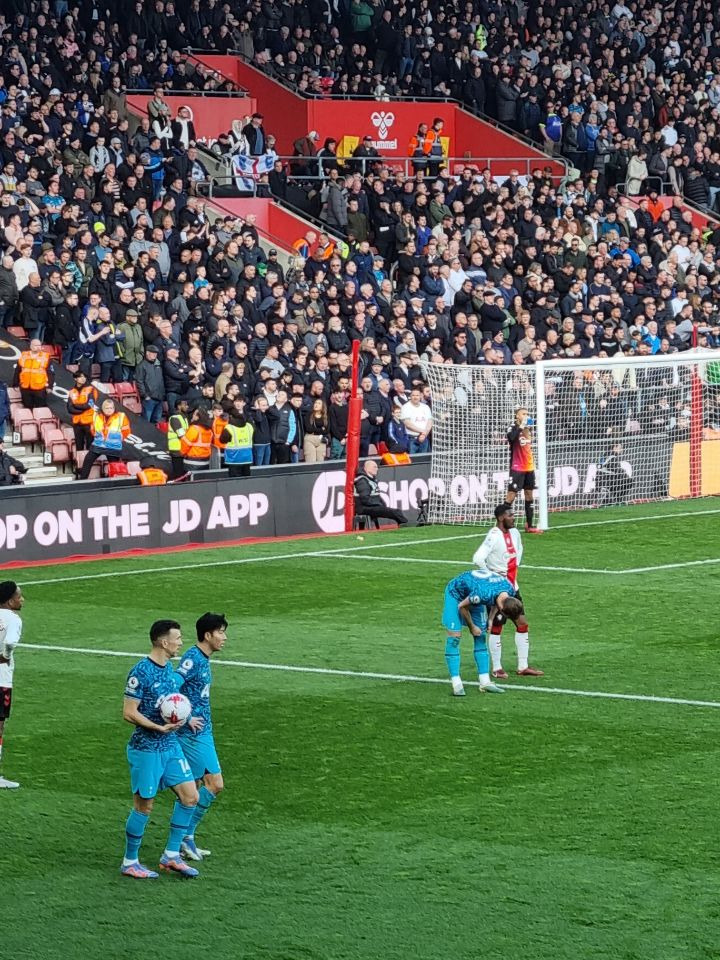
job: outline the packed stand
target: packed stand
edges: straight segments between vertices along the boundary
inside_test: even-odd
[[[430,449],[432,422],[425,368],[429,362],[462,363],[522,367],[553,356],[584,357],[680,351],[692,345],[720,347],[716,310],[719,288],[715,234],[703,238],[679,202],[668,211],[652,196],[634,209],[605,169],[576,156],[582,175],[560,185],[539,168],[526,180],[514,174],[499,184],[487,170],[464,169],[456,178],[425,143],[442,128],[439,115],[418,131],[413,177],[394,172],[377,156],[370,163],[338,160],[331,140],[320,146],[310,130],[289,172],[279,160],[266,177],[268,192],[279,197],[305,157],[320,157],[325,182],[314,186],[321,216],[332,231],[299,237],[289,270],[261,241],[252,216],[212,221],[197,185],[208,177],[190,118],[169,116],[164,90],[217,87],[217,80],[171,51],[173,40],[133,18],[123,23],[57,21],[40,12],[35,21],[18,18],[3,30],[0,219],[4,235],[0,295],[3,325],[21,324],[32,342],[15,381],[28,409],[44,403],[55,365],[69,367],[78,381],[69,402],[77,450],[87,450],[81,474],[87,475],[97,454],[116,459],[129,429],[121,385],[130,384],[146,421],[166,425],[174,473],[219,463],[218,448],[232,472],[247,473],[251,463],[319,462],[345,456],[352,341],[361,342],[363,407],[361,453],[385,445],[391,454],[420,453]],[[273,144],[259,114],[228,134],[263,155]],[[148,98],[149,118],[131,135],[124,90],[154,86]],[[478,68],[500,78],[503,68],[493,62],[495,15],[491,14]],[[681,399],[671,395],[666,429],[675,430],[682,418]],[[115,401],[94,396],[92,381],[114,385]],[[542,89],[566,88],[549,65]],[[215,20],[201,28],[208,43],[224,30]],[[242,15],[232,30],[261,39],[260,27],[242,28]],[[157,4],[168,24],[177,21],[172,4]],[[580,79],[581,91],[610,99]],[[657,140],[662,116],[650,121]],[[302,4],[285,7],[304,17]],[[192,15],[179,23],[192,30]]]

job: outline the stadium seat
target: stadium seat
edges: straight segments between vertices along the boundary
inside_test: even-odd
[[[60,424],[60,428],[68,442],[74,443],[74,434],[73,427],[68,424]]]
[[[356,498],[355,503],[355,511],[353,519],[353,530],[365,530],[370,529],[372,525],[378,530],[380,526],[378,518],[372,518],[363,512]]]
[[[21,405],[14,405],[11,409],[11,418],[14,426],[17,427],[23,422],[29,421],[34,423],[35,422],[31,411]]]
[[[60,347],[46,344],[42,345],[42,351],[49,354],[54,361],[60,362],[62,358],[62,351]]]
[[[20,403],[22,402],[20,389],[16,387],[8,387],[8,399],[11,404]]]
[[[46,423],[50,423],[54,425],[58,423],[57,419],[50,409],[49,407],[40,407],[34,409],[32,412],[33,418],[38,425]]]
[[[71,446],[61,430],[56,428],[50,428],[44,440],[46,451],[46,457],[49,453],[49,462],[55,464],[66,464],[72,460],[72,453]]]
[[[142,469],[139,461],[128,461],[126,465],[127,466],[128,476],[135,477]]]
[[[82,467],[85,459],[87,455],[88,451],[76,451],[74,455],[74,461],[79,472]],[[91,469],[89,479],[94,479],[103,478],[102,469],[100,463],[96,462]]]
[[[126,477],[130,475],[127,463],[120,461],[122,462],[109,462],[107,465],[107,475],[109,478]]]
[[[135,397],[139,397],[136,385],[133,383],[125,382],[114,384],[116,396],[121,397],[131,395]]]
[[[142,404],[138,397],[133,395],[126,395],[121,398],[121,405],[133,413],[138,415],[142,414]]]
[[[17,338],[22,339],[28,339],[28,336],[23,326],[11,326],[7,328],[7,332],[11,335]]]
[[[59,429],[56,423],[47,421],[39,423],[40,436],[43,444],[47,446],[49,438],[53,433],[59,430]]]

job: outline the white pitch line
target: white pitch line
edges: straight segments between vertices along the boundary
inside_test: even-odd
[[[266,562],[299,558],[313,558],[363,552],[373,550],[456,541],[479,538],[483,535],[484,526],[480,532],[436,537],[431,537],[402,541],[388,541],[376,544],[311,551],[300,551],[292,553],[211,561],[123,570],[23,581],[23,586],[37,586],[45,584],[67,583],[109,578],[227,566]],[[565,529],[611,524],[630,523],[707,515],[720,513],[720,509],[701,511],[688,511],[677,513],[613,519],[598,521],[585,521],[558,525],[545,532],[553,532]],[[113,559],[109,557],[98,557],[96,562]],[[199,544],[197,549],[208,549]]]
[[[213,663],[219,665],[261,670],[301,673],[362,679],[449,685],[449,680],[441,678],[336,669],[295,665],[261,663],[231,660],[213,659]],[[631,694],[524,685],[501,684],[504,690],[513,692],[517,691],[602,699],[657,703],[699,707],[720,708],[720,702],[637,694]],[[22,643],[20,649],[141,659],[146,653],[37,644]]]
[[[348,554],[338,554],[332,558],[337,559],[342,559],[370,561],[434,564],[445,564],[460,566],[472,567],[472,561],[465,559],[455,560],[426,558],[375,556],[370,555],[356,556]],[[626,571],[618,571],[603,569],[598,569],[522,564],[522,570],[528,570],[592,574],[614,574]]]

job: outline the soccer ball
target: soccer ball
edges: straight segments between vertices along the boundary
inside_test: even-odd
[[[174,693],[166,696],[160,704],[160,711],[163,718],[167,723],[185,723],[191,715],[192,707],[188,698],[179,693]]]

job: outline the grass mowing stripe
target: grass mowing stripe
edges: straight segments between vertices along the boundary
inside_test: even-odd
[[[449,679],[363,671],[357,671],[295,665],[261,663],[219,659],[214,658],[212,663],[219,665],[261,670],[301,673],[362,679],[449,685]],[[720,708],[720,702],[637,694],[631,694],[524,685],[499,684],[504,690],[592,698],[679,705],[697,707]],[[146,653],[38,644],[23,644],[22,649],[42,651],[143,659]]]

